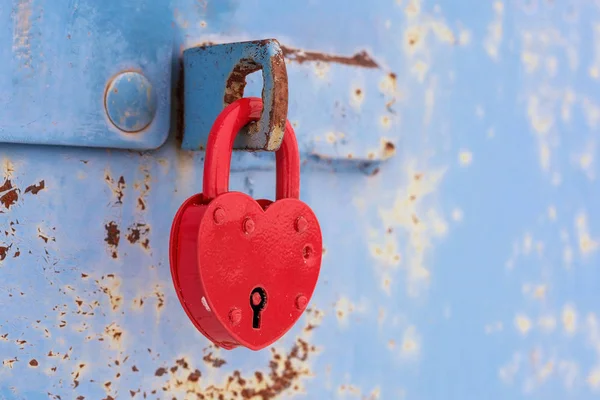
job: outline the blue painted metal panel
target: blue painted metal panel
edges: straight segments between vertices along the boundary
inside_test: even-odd
[[[81,0],[58,3],[44,0],[4,0],[0,9],[0,22],[4,28],[0,32],[0,56],[5,61],[0,69],[0,142],[147,149],[159,147],[167,139],[170,123],[171,77],[173,42],[169,2],[148,0],[131,2]],[[108,117],[105,108],[105,92],[112,79],[124,71],[137,71],[147,78],[150,84],[148,91],[156,99],[155,114],[151,124],[134,134],[117,128]]]
[[[170,5],[176,48],[184,49],[207,41],[221,43],[276,36],[288,60],[290,115],[305,155],[301,195],[322,220],[325,251],[321,279],[305,319],[271,350],[225,352],[212,348],[187,320],[171,286],[167,256],[168,231],[173,214],[186,197],[201,190],[203,153],[181,151],[175,133],[159,151],[147,152],[6,146],[0,149],[0,200],[1,342],[0,393],[7,398],[70,398],[74,395],[95,398],[199,398],[257,398],[436,399],[597,398],[600,388],[600,346],[599,273],[600,229],[598,169],[600,10],[595,2],[481,2],[421,1],[355,2],[201,1],[177,0]],[[231,187],[261,197],[272,197],[274,177],[270,156],[240,153],[235,160]],[[373,176],[327,165],[368,159],[387,160]],[[248,94],[256,95],[257,85],[249,85]]]

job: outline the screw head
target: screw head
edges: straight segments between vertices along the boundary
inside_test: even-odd
[[[151,123],[155,116],[157,109],[157,100],[155,91],[147,78],[139,72],[129,71],[118,74],[107,85],[105,92],[105,107],[108,117],[115,126],[122,131],[130,133],[135,133],[141,131]]]
[[[298,233],[302,233],[305,232],[308,227],[308,221],[303,217],[301,216],[297,218],[295,222],[295,229]]]
[[[250,218],[246,218],[244,221],[243,225],[243,229],[246,234],[249,234],[253,232],[255,228],[255,224],[253,220]]]
[[[262,301],[262,297],[259,292],[254,292],[251,297],[252,304],[255,306],[259,306]]]
[[[304,310],[306,307],[308,303],[308,298],[304,295],[299,295],[296,297],[295,304],[296,308],[299,310]]]
[[[229,313],[229,317],[230,323],[234,326],[238,325],[241,321],[242,317],[242,312],[241,310],[237,308],[233,308]]]
[[[216,208],[213,214],[213,219],[216,224],[221,224],[224,222],[225,218],[225,212],[222,208],[218,207],[219,208]]]

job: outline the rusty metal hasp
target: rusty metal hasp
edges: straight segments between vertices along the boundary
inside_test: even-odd
[[[243,97],[246,82],[245,77],[251,73],[262,70],[263,82],[262,100],[264,105],[259,120],[251,124],[237,138],[233,148],[237,149],[274,151],[278,149],[282,141],[286,123],[288,104],[288,84],[286,67],[283,53],[276,39],[213,45],[204,45],[185,50],[183,54],[184,84],[184,128],[182,148],[188,150],[201,150],[205,148],[212,124],[226,106]]]

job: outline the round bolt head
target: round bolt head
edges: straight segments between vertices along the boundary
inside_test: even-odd
[[[237,308],[234,308],[230,311],[229,315],[229,319],[231,324],[235,326],[237,325],[241,322],[242,316],[242,312],[241,310]]]
[[[308,298],[304,295],[298,295],[296,298],[295,305],[298,310],[304,310],[306,307],[308,303]]]
[[[302,217],[298,217],[295,222],[295,229],[298,233],[302,233],[305,232],[308,227],[308,222],[305,218],[301,216]]]
[[[107,85],[105,92],[105,108],[110,121],[120,130],[129,133],[134,133],[139,132],[146,128],[151,123],[155,116],[157,109],[157,97],[152,85],[146,77],[138,72],[129,71],[118,74]]]
[[[244,220],[243,227],[244,233],[249,234],[253,232],[255,228],[255,224],[253,220],[251,218],[247,218]]]
[[[215,210],[213,214],[213,219],[216,224],[221,224],[224,222],[225,218],[225,211],[221,208],[220,207],[216,209]]]

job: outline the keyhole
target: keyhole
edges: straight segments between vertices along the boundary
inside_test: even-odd
[[[252,324],[254,329],[260,329],[261,319],[261,313],[265,306],[267,301],[266,291],[263,288],[259,287],[253,290],[250,297],[250,304],[253,311],[253,320]]]

